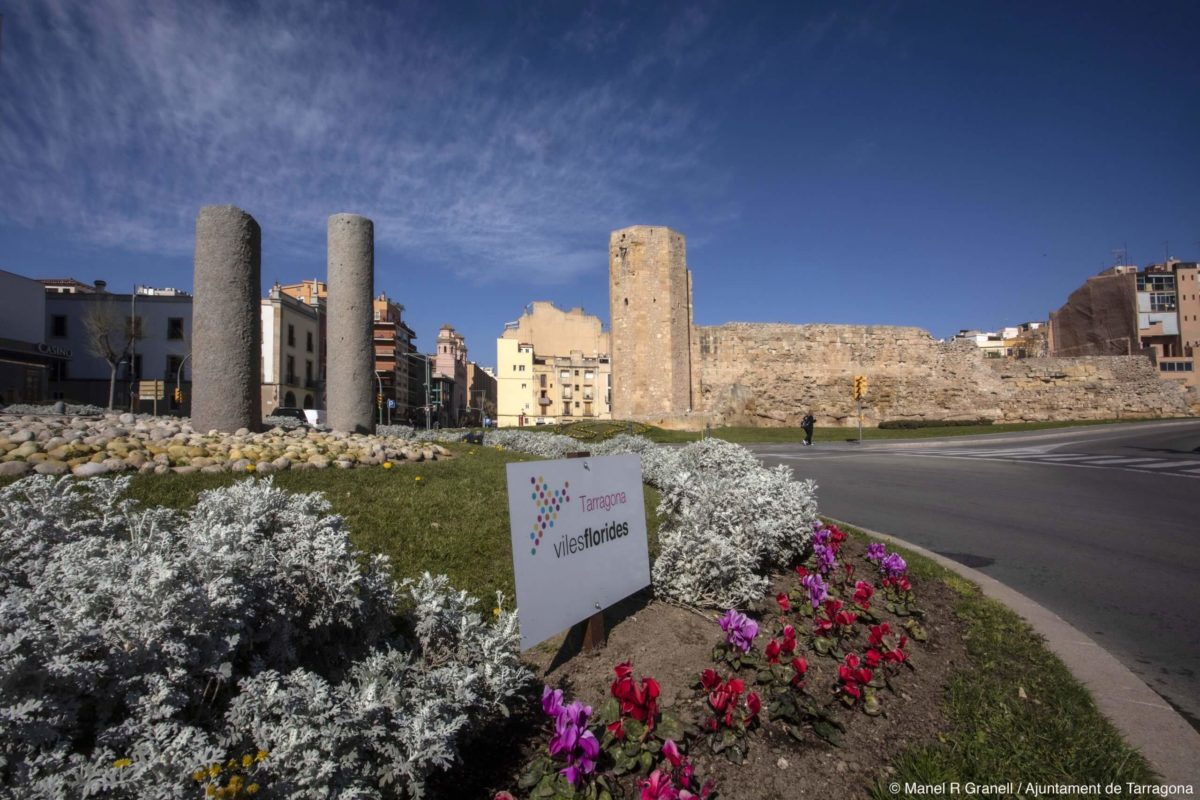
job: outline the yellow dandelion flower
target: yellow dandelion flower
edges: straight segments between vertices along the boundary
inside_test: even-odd
[[[205,793],[207,797],[214,797],[217,793],[216,787],[212,784],[207,784]]]
[[[258,793],[260,786],[256,783],[250,783],[246,788],[246,793],[252,795]]]
[[[384,469],[391,469],[393,466],[392,462],[388,461],[385,461],[382,465]]]
[[[259,750],[256,755],[255,758],[256,761],[261,762],[265,760],[268,756],[268,752],[264,750]]]
[[[122,758],[114,761],[113,764],[113,768],[121,768],[131,766],[132,760],[128,758]]]
[[[494,607],[493,610],[493,615],[498,617],[501,613],[501,609],[498,607]]]
[[[241,788],[243,783],[243,777],[239,775],[235,775],[229,780],[227,788],[235,795]]]
[[[242,766],[247,769],[253,763],[253,759],[251,755],[247,754],[242,757]]]
[[[226,763],[226,768],[232,770],[236,769],[237,765],[237,760],[232,758]]]
[[[207,776],[206,770],[202,768],[195,771],[192,775],[192,780],[199,782],[204,781]]]
[[[415,481],[420,481],[422,480],[421,476],[416,476],[415,479]]]
[[[215,763],[208,768],[208,774],[210,778],[216,778],[220,773],[222,769],[220,764]]]
[[[248,473],[252,473],[256,471],[256,467],[254,464],[250,464],[245,467],[245,471]]]

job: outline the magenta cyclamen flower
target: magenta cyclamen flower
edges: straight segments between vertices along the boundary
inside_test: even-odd
[[[886,551],[886,546],[882,543],[873,543],[868,546],[866,556],[867,560],[877,563],[881,561],[885,557]]]
[[[552,717],[557,717],[561,712],[563,708],[562,699],[563,693],[561,689],[556,690],[552,690],[550,686],[545,686],[542,697],[542,705],[544,713]]]
[[[719,621],[720,626],[727,634],[727,642],[743,652],[749,652],[753,640],[756,636],[758,631],[757,623],[737,611],[729,609]]]
[[[579,700],[565,706],[561,704],[561,690],[556,690],[559,696],[555,724],[555,732],[549,744],[549,753],[553,756],[564,755],[568,764],[561,772],[573,787],[581,776],[593,772],[599,751],[599,744],[592,732],[586,729],[587,721],[592,712],[591,706],[584,706]],[[547,692],[543,694],[543,708],[547,706]],[[553,702],[554,697],[552,692],[549,696]]]
[[[815,573],[810,573],[801,578],[801,583],[809,592],[811,605],[814,609],[819,608],[827,596],[827,589],[826,585],[819,574]]]
[[[900,555],[895,553],[891,553],[882,559],[880,563],[880,569],[890,578],[895,578],[904,574],[907,569],[906,563]]]

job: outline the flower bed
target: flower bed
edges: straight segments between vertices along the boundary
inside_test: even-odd
[[[950,601],[946,586],[931,585],[924,609],[915,606],[916,590],[894,559],[869,560],[863,547],[849,544],[835,528],[820,527],[815,538],[834,549],[832,564],[813,554],[795,571],[775,577],[775,585],[745,612],[733,609],[714,619],[653,602],[614,629],[602,660],[579,656],[549,673],[552,685],[545,688],[546,727],[533,740],[528,763],[498,797],[579,797],[654,798],[799,796],[798,784],[818,784],[824,796],[860,796],[886,773],[886,760],[914,742],[935,737],[944,725],[938,710],[941,686],[964,657],[956,623],[946,611]],[[579,712],[571,720],[572,741],[584,742],[585,759],[572,760],[563,747],[555,709],[575,706]],[[816,604],[800,578],[820,572],[825,564],[826,592]],[[908,581],[906,608],[887,598],[887,582]],[[838,649],[817,644],[836,634]],[[837,632],[826,624],[831,616],[843,630]]]

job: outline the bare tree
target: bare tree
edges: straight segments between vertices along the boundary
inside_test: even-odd
[[[114,409],[116,377],[119,364],[130,358],[134,343],[140,336],[140,332],[132,319],[121,312],[113,299],[107,298],[93,303],[83,317],[83,323],[86,334],[86,345],[89,352],[104,359],[110,368],[110,382],[108,406],[109,410]]]

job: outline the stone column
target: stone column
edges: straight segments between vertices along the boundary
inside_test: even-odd
[[[256,221],[242,210],[231,205],[201,207],[197,217],[194,263],[194,282],[192,356],[192,427],[201,434],[214,429],[230,433],[244,427],[253,431],[261,428],[261,328],[260,309],[261,231]]]
[[[373,332],[373,222],[368,218],[351,214],[336,214],[329,217],[327,225],[328,258],[327,263],[328,299],[326,392],[328,425],[336,431],[374,433],[376,420]]]

